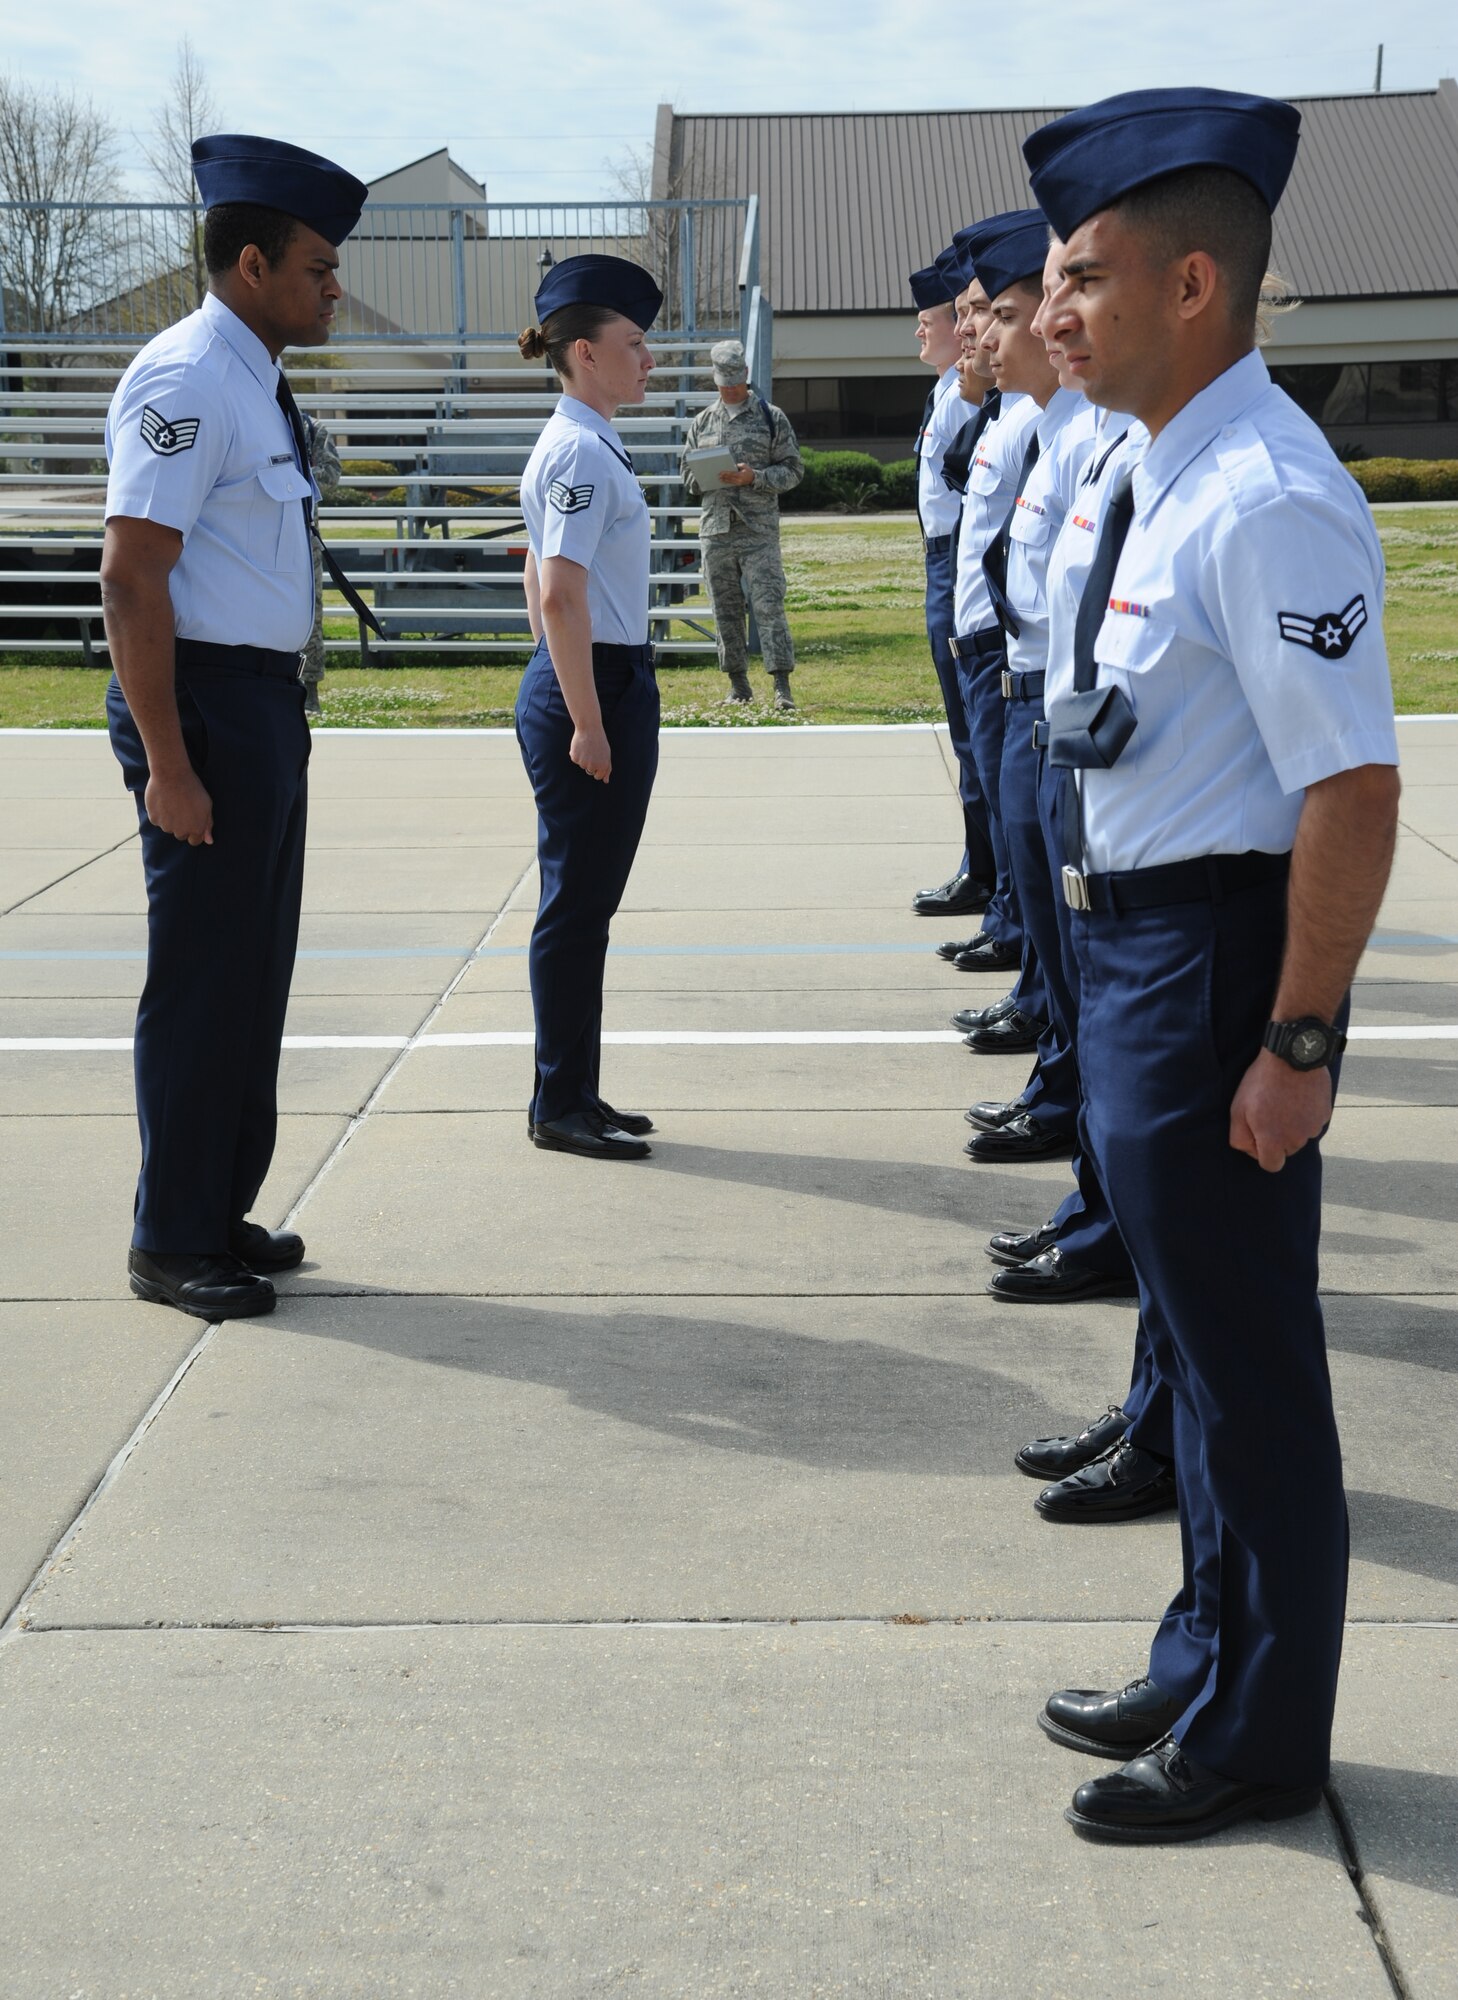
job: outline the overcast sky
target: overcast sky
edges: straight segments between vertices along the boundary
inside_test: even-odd
[[[1379,34],[1385,41],[1384,89],[1422,88],[1458,71],[1458,9],[1451,0],[1291,0],[1082,0],[1071,6],[951,7],[910,0],[689,0],[675,8],[639,0],[302,0],[175,0],[118,6],[115,0],[1,1],[0,66],[34,84],[72,85],[91,96],[121,130],[130,192],[151,193],[139,144],[174,63],[178,36],[188,33],[209,74],[227,129],[265,132],[332,155],[366,180],[444,144],[496,201],[595,198],[614,191],[606,163],[651,143],[656,105],[666,100],[682,111],[886,110],[1066,105],[1134,87],[1192,82],[1290,96],[1370,90]],[[985,33],[949,24],[985,22]]]

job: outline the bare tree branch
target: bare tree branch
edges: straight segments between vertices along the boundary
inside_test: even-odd
[[[180,262],[191,265],[195,303],[200,305],[206,288],[200,237],[200,206],[192,165],[192,145],[197,138],[218,129],[221,117],[204,66],[186,33],[177,44],[176,60],[167,95],[154,112],[151,137],[141,147],[151,168],[159,200],[188,207],[190,215],[178,218],[177,249]]]
[[[108,216],[94,205],[119,198],[116,133],[107,117],[75,92],[43,91],[14,78],[0,76],[0,201],[14,204],[0,225],[0,283],[8,297],[7,320],[18,311],[30,332],[56,331],[88,303],[103,280],[112,233]]]

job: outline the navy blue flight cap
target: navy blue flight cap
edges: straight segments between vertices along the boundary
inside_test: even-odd
[[[573,304],[589,304],[617,312],[647,332],[661,309],[664,296],[649,272],[632,261],[604,254],[588,253],[566,258],[551,268],[536,293],[534,303],[539,325],[560,308]]]
[[[948,288],[950,299],[955,302],[956,297],[969,281],[962,255],[954,243],[941,251],[934,261],[934,267]]]
[[[191,147],[193,170],[205,209],[231,203],[253,204],[280,211],[299,220],[337,248],[356,227],[369,191],[365,184],[328,159],[288,143],[254,135],[226,134],[198,138]]]
[[[937,263],[910,274],[908,281],[914,303],[921,311],[952,303],[956,288],[949,290],[950,277]]]
[[[990,302],[1020,280],[1042,274],[1049,246],[1048,219],[1040,207],[996,214],[960,233],[977,279]]]
[[[1225,167],[1247,179],[1274,211],[1289,177],[1299,140],[1300,112],[1286,102],[1209,88],[1146,89],[1120,94],[1073,112],[1036,130],[1022,143],[1035,195],[1059,236],[1066,240],[1085,219],[1147,182],[1179,170],[1205,166]]]

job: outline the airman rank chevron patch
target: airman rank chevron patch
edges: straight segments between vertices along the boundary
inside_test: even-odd
[[[1326,658],[1339,659],[1346,655],[1368,619],[1364,596],[1359,593],[1339,612],[1318,614],[1312,617],[1286,612],[1278,613],[1280,635],[1284,640],[1307,647]]]
[[[200,425],[200,419],[183,419],[167,420],[149,404],[142,411],[140,428],[143,439],[157,455],[170,456],[193,447]]]
[[[548,498],[555,509],[564,514],[572,514],[586,509],[591,503],[595,488],[590,484],[574,487],[555,479],[548,486]]]

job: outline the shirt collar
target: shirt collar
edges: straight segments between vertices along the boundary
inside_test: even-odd
[[[257,335],[214,293],[207,292],[200,310],[209,324],[229,345],[248,369],[271,396],[275,395],[280,368]]]
[[[1040,450],[1044,449],[1071,419],[1087,406],[1082,390],[1058,387],[1045,407],[1036,428],[1040,443]]]
[[[954,388],[957,383],[957,368],[955,363],[949,366],[938,378],[934,392],[937,403],[942,401],[950,389]]]
[[[594,431],[621,452],[623,448],[619,436],[610,422],[590,406],[564,392],[560,399],[557,408],[558,412],[569,420]]]
[[[1133,492],[1136,516],[1145,518],[1182,472],[1228,424],[1248,408],[1270,385],[1270,374],[1260,353],[1253,349],[1189,400],[1152,441],[1134,475]]]

